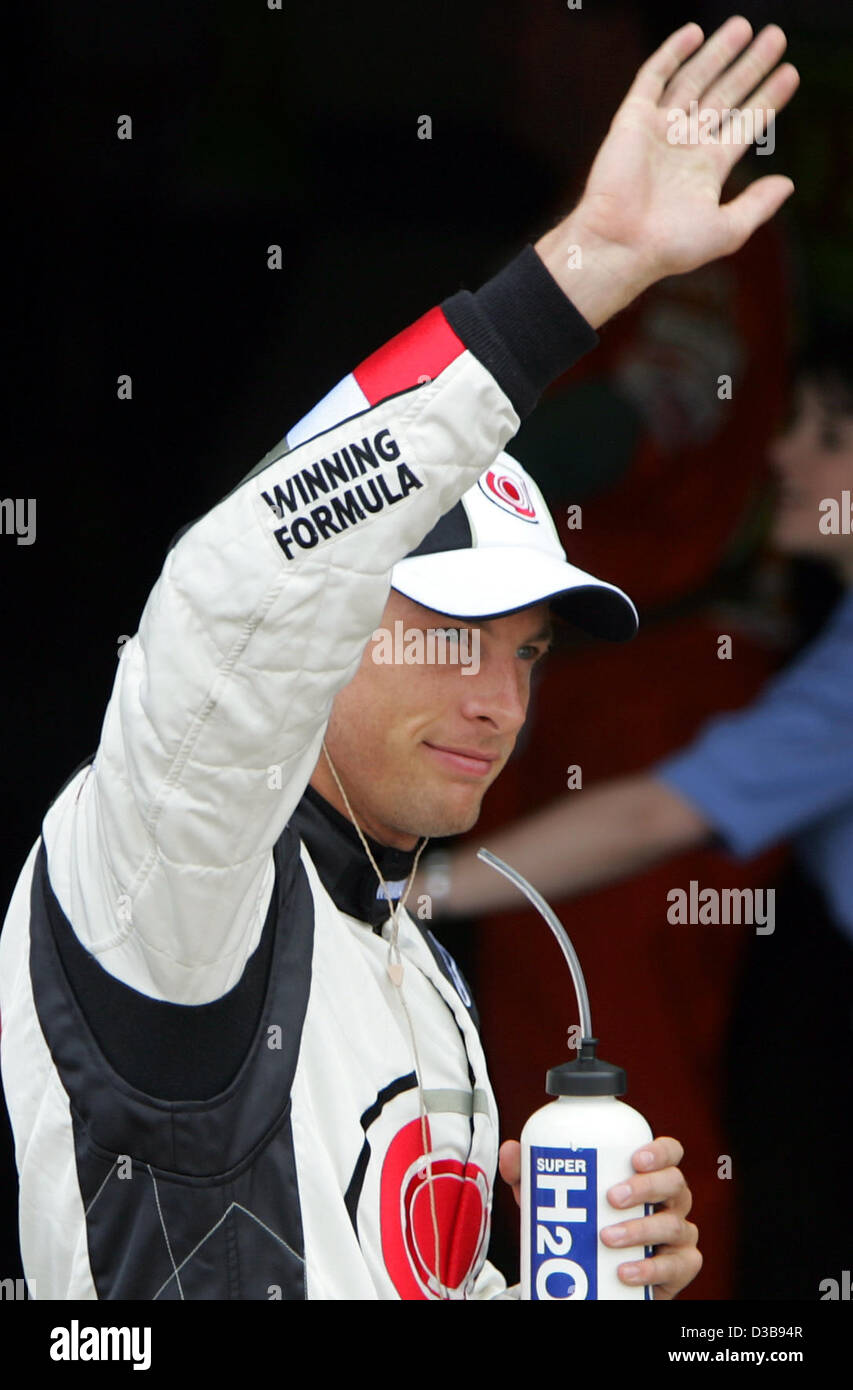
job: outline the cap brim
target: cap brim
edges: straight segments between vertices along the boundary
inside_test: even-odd
[[[391,586],[417,603],[443,615],[467,619],[500,617],[547,600],[561,616],[588,634],[611,641],[626,641],[634,636],[639,625],[635,605],[623,591],[574,566],[540,550],[522,547],[491,546],[408,557],[393,567]]]

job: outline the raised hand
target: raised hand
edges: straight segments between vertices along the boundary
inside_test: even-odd
[[[732,17],[704,44],[701,27],[691,22],[677,31],[644,63],[617,112],[593,164],[581,200],[572,213],[536,243],[536,249],[553,276],[592,325],[597,326],[653,282],[668,275],[683,273],[739,249],[757,227],[771,217],[794,189],[791,179],[781,175],[762,176],[728,203],[720,204],[721,192],[730,171],[755,138],[762,138],[771,115],[787,105],[799,84],[798,72],[790,63],[778,64],[788,42],[779,26],[769,25],[754,38],[747,19]],[[682,142],[677,137],[693,101],[705,119],[699,124],[700,138]],[[726,111],[740,112],[740,120],[726,119]]]

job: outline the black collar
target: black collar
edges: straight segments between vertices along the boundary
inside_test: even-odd
[[[386,899],[376,896],[381,889],[375,872],[352,822],[340,813],[312,787],[308,786],[290,821],[291,827],[305,844],[326,890],[340,910],[379,929],[389,920],[390,912]],[[365,836],[393,899],[399,897],[413,866],[416,850],[406,851],[383,845]]]

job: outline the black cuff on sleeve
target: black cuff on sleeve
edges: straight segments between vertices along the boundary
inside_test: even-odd
[[[532,411],[545,387],[600,341],[597,334],[568,299],[530,244],[522,252],[476,292],[461,291],[442,302],[441,307],[453,330],[496,379],[522,419]]]

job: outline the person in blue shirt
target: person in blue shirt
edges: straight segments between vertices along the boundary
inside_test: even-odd
[[[845,589],[821,632],[749,707],[712,721],[692,744],[651,769],[652,780],[686,800],[734,856],[746,858],[781,840],[789,840],[798,864],[821,889],[836,927],[853,942],[853,521],[853,385],[845,388],[844,368],[817,359],[799,383],[794,423],[771,449],[780,484],[773,539],[785,552],[825,559],[835,570]]]
[[[729,1117],[737,1195],[743,1213],[738,1268],[742,1296],[823,1298],[841,1281],[853,1244],[846,1207],[836,1199],[853,1164],[851,1078],[853,1074],[853,364],[841,336],[829,338],[800,362],[791,423],[770,448],[779,487],[771,541],[783,554],[825,562],[841,584],[840,596],[821,629],[746,708],[712,719],[689,745],[637,774],[612,779],[554,803],[490,838],[489,849],[522,871],[546,897],[558,900],[602,886],[690,848],[713,845],[742,860],[784,841],[792,848],[793,868],[774,891],[764,893],[733,1012],[728,1047]],[[470,916],[517,908],[515,890],[463,846],[423,870],[422,890],[432,893],[435,915]],[[735,912],[755,909],[756,899],[728,904]],[[706,902],[705,912],[725,910],[721,903]],[[697,899],[681,909],[696,913]]]

